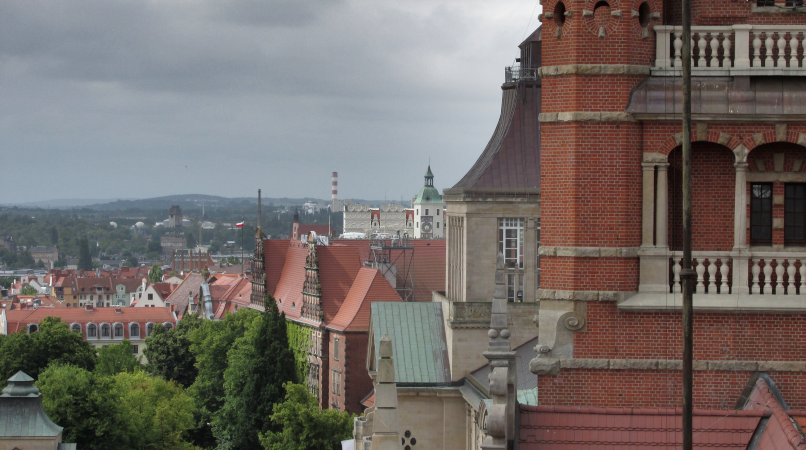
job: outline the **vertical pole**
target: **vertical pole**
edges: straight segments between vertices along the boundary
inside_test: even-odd
[[[693,291],[696,273],[692,268],[691,240],[692,236],[691,201],[692,197],[691,160],[691,6],[691,0],[682,0],[682,72],[683,126],[682,154],[683,170],[682,196],[683,210],[683,257],[681,274],[682,284],[683,322],[683,359],[682,363],[683,379],[683,407],[682,430],[683,450],[693,450],[693,436],[692,432],[693,422],[693,376],[692,372],[693,356]]]
[[[244,233],[243,231],[245,227],[245,224],[241,227],[242,235],[241,257],[241,274],[245,274],[244,269],[244,256],[243,252],[244,248]],[[244,220],[242,216],[242,218],[242,223]]]

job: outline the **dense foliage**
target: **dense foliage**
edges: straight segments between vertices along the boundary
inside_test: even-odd
[[[341,450],[341,441],[352,438],[353,415],[335,410],[322,410],[318,407],[317,400],[304,385],[287,383],[284,387],[286,391],[285,401],[275,405],[271,419],[280,431],[269,431],[260,436],[261,443],[266,450]]]
[[[144,356],[148,360],[147,369],[150,374],[174,381],[185,388],[191,385],[194,381],[198,371],[195,366],[196,358],[190,350],[191,341],[185,334],[174,329],[166,330],[162,324],[156,324],[150,336],[145,339],[146,347],[143,352]]]
[[[133,353],[133,347],[129,340],[124,339],[121,343],[110,345],[107,347],[97,349],[98,355],[95,370],[96,373],[103,376],[111,375],[115,375],[122,372],[132,373],[137,370],[142,369],[141,361],[142,357],[136,358]]]
[[[306,380],[309,369],[308,354],[310,346],[310,329],[302,326],[287,319],[286,323],[289,346],[294,354],[295,363],[298,380]]]

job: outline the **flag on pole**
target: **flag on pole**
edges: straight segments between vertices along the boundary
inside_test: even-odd
[[[236,228],[242,228],[244,226],[244,222],[243,221],[235,224]]]

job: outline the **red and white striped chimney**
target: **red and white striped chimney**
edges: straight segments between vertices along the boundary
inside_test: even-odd
[[[331,212],[335,212],[341,208],[337,205],[338,185],[338,172],[332,172],[332,201]]]

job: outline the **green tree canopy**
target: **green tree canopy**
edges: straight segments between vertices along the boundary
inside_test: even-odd
[[[20,295],[28,296],[29,295],[36,295],[39,293],[38,292],[33,286],[27,285],[20,290]]]
[[[79,256],[77,266],[78,269],[88,271],[92,270],[92,260],[90,255],[88,241],[84,238],[80,238],[79,245]]]
[[[143,353],[148,362],[146,366],[149,373],[167,380],[172,380],[184,387],[190,386],[195,380],[198,371],[195,366],[196,358],[190,350],[191,342],[187,336],[178,332],[174,329],[166,330],[162,324],[156,324],[150,336],[146,338],[145,343],[146,347]]]
[[[199,370],[195,381],[187,391],[193,398],[197,408],[196,423],[196,429],[193,433],[193,441],[196,445],[206,448],[215,447],[216,441],[212,434],[212,430],[207,424],[212,422],[214,414],[221,409],[225,401],[224,374],[228,366],[228,360],[227,356],[235,341],[244,336],[247,331],[261,320],[261,314],[257,311],[250,309],[242,308],[238,312],[226,315],[222,321],[203,321],[190,332],[191,350],[196,356],[196,366]],[[189,316],[185,315],[177,328],[182,328],[184,320]]]
[[[266,450],[341,450],[341,440],[351,439],[353,424],[353,415],[349,413],[335,410],[321,410],[317,404],[317,400],[304,385],[287,383],[285,387],[286,391],[285,401],[274,406],[271,420],[280,431],[276,432],[269,431],[260,436],[261,443]]]
[[[149,272],[149,283],[158,283],[162,281],[163,272],[158,263],[153,263],[153,264]]]
[[[144,372],[139,371],[132,373],[120,373],[112,377],[113,383],[112,391],[120,403],[117,425],[125,430],[126,444],[123,448],[138,449],[190,450],[194,447],[183,439],[184,433],[193,427],[193,418],[194,408],[192,400],[177,384],[158,377],[150,377]]]
[[[98,375],[105,376],[115,375],[122,372],[131,373],[142,368],[140,360],[134,356],[132,345],[129,340],[124,339],[122,342],[103,348],[99,348],[95,371]]]
[[[127,263],[128,267],[138,267],[139,265],[139,263],[136,257],[135,256],[131,256],[126,260],[126,265]]]
[[[196,244],[196,242],[194,237],[192,233],[186,233],[186,244],[187,248],[191,249],[195,248]]]
[[[8,379],[20,369],[35,379],[50,363],[69,364],[89,370],[93,370],[96,362],[95,349],[78,333],[69,331],[67,324],[62,322],[59,317],[46,317],[38,326],[40,331],[29,334],[25,330],[9,335],[0,342],[0,379]]]
[[[63,441],[79,444],[77,448],[91,450],[106,450],[112,448],[123,448],[124,430],[117,425],[118,415],[117,399],[112,395],[111,380],[76,366],[53,364],[40,374],[39,379],[35,384],[41,390],[43,406],[50,419],[64,428]]]
[[[263,450],[258,435],[271,431],[279,431],[279,427],[272,424],[270,417],[274,405],[283,401],[285,394],[284,383],[296,381],[296,373],[293,353],[289,347],[286,331],[285,315],[279,313],[273,298],[268,297],[266,310],[261,316],[262,320],[252,328],[241,338],[237,340],[228,354],[228,366],[224,375],[225,401],[223,406],[215,417],[213,424],[217,429],[219,441],[225,446],[243,450]]]

